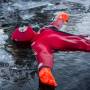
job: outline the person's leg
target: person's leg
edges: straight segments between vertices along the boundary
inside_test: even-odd
[[[38,72],[39,78],[42,83],[47,85],[54,86],[54,87],[58,85],[57,84],[53,75],[51,71],[52,67],[53,69],[53,63],[54,65],[53,60],[53,55],[52,54],[47,47],[42,44],[34,44],[36,45],[32,45],[33,50],[36,57],[36,59],[38,63]]]
[[[62,45],[64,46],[62,50],[67,51],[81,51],[90,52],[90,39],[87,39],[87,37],[74,35],[69,35],[65,36],[62,36],[63,40],[62,44],[63,43]]]

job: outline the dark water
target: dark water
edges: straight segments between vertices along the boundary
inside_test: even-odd
[[[30,47],[23,47],[21,48],[16,46],[10,39],[10,34],[13,30],[14,29],[13,25],[10,24],[9,26],[7,25],[3,26],[4,29],[1,28],[0,31],[0,71],[0,90],[90,90],[90,53],[80,52],[58,52],[54,54],[54,58],[55,64],[52,72],[53,72],[54,75],[58,83],[58,87],[56,88],[49,87],[41,84],[38,79],[37,72],[37,64],[35,60],[35,56],[34,56],[32,51]],[[77,9],[76,6],[76,4],[74,4],[75,6],[75,8],[68,10],[70,11],[67,11],[71,13],[70,20],[67,26],[63,27],[62,30],[65,31],[75,34],[80,34],[89,35],[90,33],[90,29],[89,31],[90,25],[90,13],[82,10]],[[29,20],[36,28],[38,31],[38,28],[48,24],[51,20],[49,18],[53,17],[56,12],[46,13],[37,13],[36,16],[33,17],[32,22],[31,19]],[[47,19],[44,20],[43,17],[46,17],[47,15]],[[71,7],[71,3],[69,6]],[[37,22],[37,23],[34,22],[38,21]],[[38,27],[36,26],[37,24],[38,26]],[[81,8],[80,6],[79,8]],[[36,17],[37,15],[37,19]]]

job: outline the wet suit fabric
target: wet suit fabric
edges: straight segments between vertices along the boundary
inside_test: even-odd
[[[12,40],[18,43],[19,42],[28,42],[30,41],[29,45],[31,43],[32,43],[31,46],[33,50],[36,57],[36,59],[39,65],[39,68],[43,66],[49,67],[52,68],[54,63],[53,58],[53,53],[58,50],[61,51],[83,51],[90,52],[90,38],[89,40],[87,39],[86,38],[86,37],[78,35],[75,35],[60,31],[55,27],[53,26],[48,26],[40,29],[40,31],[36,33],[35,30],[34,32],[31,26],[28,26],[26,31],[25,32],[21,32],[19,31],[19,27],[17,28],[16,29],[12,34],[11,37]]]
[[[54,63],[53,58],[53,53],[58,50],[61,51],[81,51],[90,52],[90,40],[87,40],[86,37],[79,35],[75,35],[67,33],[61,31],[57,31],[59,30],[53,26],[49,26],[51,27],[47,27],[43,29],[41,29],[40,34],[39,34],[37,39],[32,43],[32,48],[36,57],[37,60],[39,64],[39,68],[40,67],[44,66],[52,68]]]

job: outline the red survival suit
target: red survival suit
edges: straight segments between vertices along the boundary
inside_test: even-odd
[[[25,29],[28,29],[24,32],[20,32],[19,27],[12,33],[12,38],[11,36],[12,40],[19,42],[30,41],[31,41],[32,44],[31,45],[33,50],[36,57],[36,59],[39,65],[38,64],[38,68],[44,67],[48,67],[50,69],[52,68],[54,63],[53,60],[53,52],[58,51],[56,50],[65,51],[81,51],[90,52],[90,40],[86,39],[87,38],[83,36],[75,35],[71,34],[60,31],[58,31],[58,27],[61,28],[61,27],[64,23],[63,20],[60,19],[57,25],[55,21],[49,26],[42,28],[41,29],[38,33],[34,32],[31,26],[29,26]],[[53,85],[53,82],[55,87],[56,85],[57,87],[57,83],[54,81],[55,82],[50,81],[50,84],[48,80],[44,82],[42,81],[46,79],[44,74],[43,72],[39,73],[43,76],[38,75],[43,78],[43,80],[41,79],[42,82],[46,84],[49,83],[49,85]],[[55,78],[52,76],[51,74],[51,78]],[[46,76],[47,78],[47,75]]]

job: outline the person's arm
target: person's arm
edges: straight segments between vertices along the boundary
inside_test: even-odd
[[[58,20],[53,20],[55,21],[51,22],[49,26],[52,26],[58,29],[58,30],[61,29],[64,24],[64,23],[62,19],[56,19]]]
[[[58,29],[60,29],[63,25],[67,23],[69,18],[69,14],[64,12],[59,12],[56,16],[53,22],[52,22],[49,24],[57,28]]]
[[[69,14],[65,12],[59,12],[56,16],[54,20],[48,25],[41,28],[38,32],[39,35],[42,31],[46,30],[46,28],[49,28],[53,30],[59,31],[65,23],[66,25],[67,23],[69,18]]]

